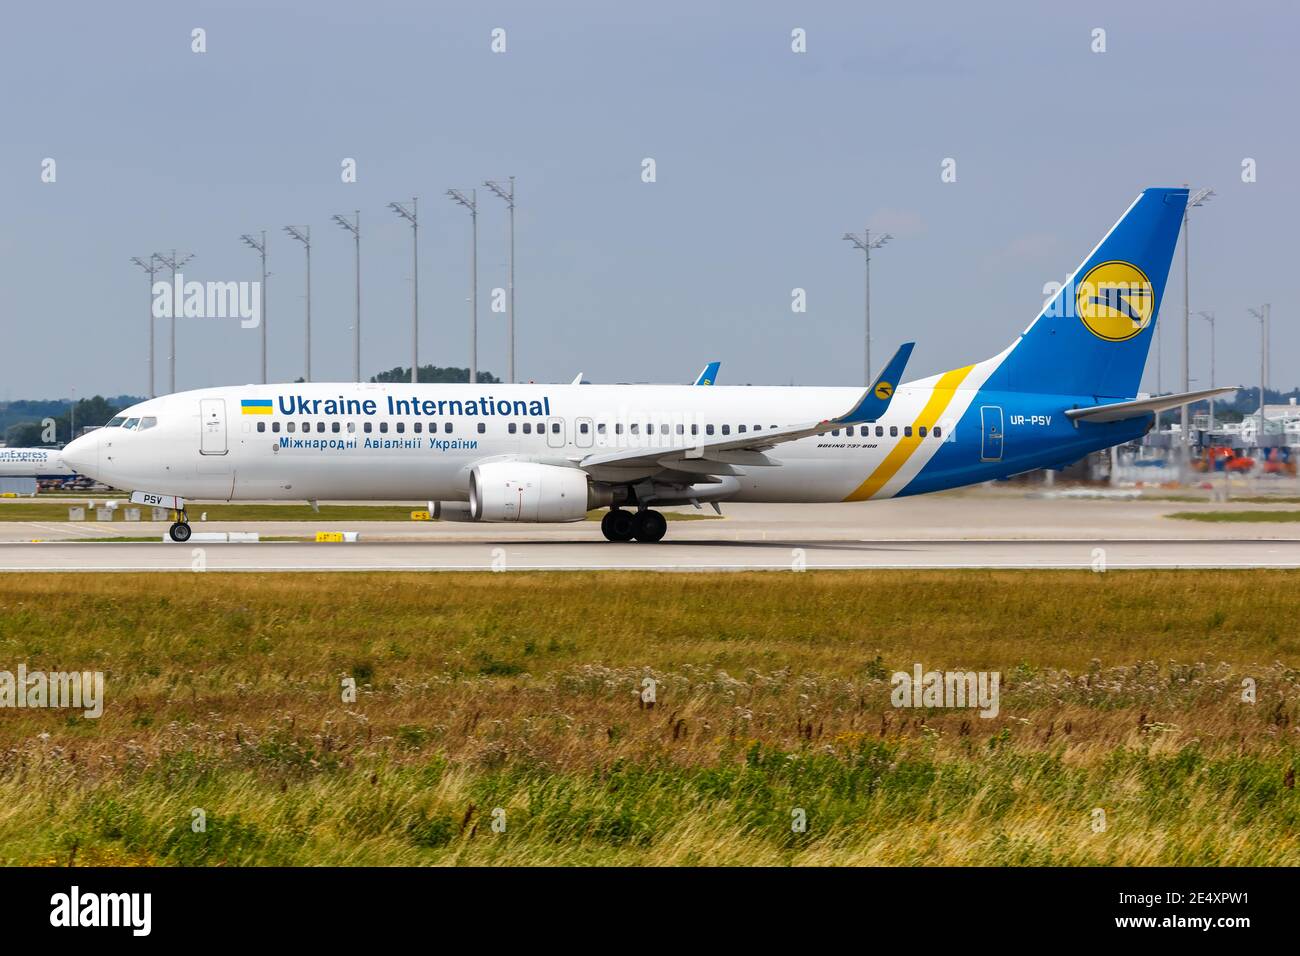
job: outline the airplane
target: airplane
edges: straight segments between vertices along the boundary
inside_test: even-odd
[[[75,471],[63,461],[61,449],[36,447],[26,448],[0,447],[0,477],[64,478],[75,477]]]
[[[706,502],[826,502],[875,500],[938,491],[1070,464],[1091,452],[1137,438],[1152,426],[1154,413],[1232,389],[1226,387],[1145,399],[1137,396],[1188,194],[1185,188],[1148,188],[1139,195],[1025,330],[1007,348],[990,358],[909,382],[900,382],[913,345],[904,344],[865,391],[846,387],[498,384],[302,383],[210,388],[167,395],[137,404],[64,448],[64,459],[78,472],[177,513],[170,539],[189,540],[186,500],[432,500],[442,519],[487,522],[563,522],[583,520],[591,509],[607,509],[600,526],[609,541],[659,542],[668,528],[661,507]]]
[[[693,384],[699,386],[709,386],[715,384],[720,366],[720,361],[714,361],[709,363],[702,369]],[[571,382],[570,385],[592,384],[584,378],[583,373],[579,372]]]

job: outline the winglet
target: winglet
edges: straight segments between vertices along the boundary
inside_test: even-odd
[[[707,364],[698,376],[693,384],[697,386],[706,386],[713,385],[716,381],[720,365],[720,361],[714,361]]]
[[[833,420],[837,424],[854,424],[860,422],[869,422],[878,420],[887,410],[914,347],[915,343],[909,341],[900,347],[871,386],[862,396],[854,408],[847,413]]]

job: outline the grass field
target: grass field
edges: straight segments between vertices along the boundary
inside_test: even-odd
[[[855,864],[1300,864],[1300,801],[1294,788],[1300,727],[1296,572],[891,572],[780,574],[403,574],[134,576],[0,575],[0,670],[104,670],[106,709],[98,720],[47,710],[0,710],[0,862],[11,864],[418,864],[422,863]],[[914,666],[1000,671],[1001,713],[987,721],[968,710],[893,708],[889,674]],[[644,677],[657,681],[654,707],[640,698]],[[1257,682],[1257,702],[1241,701],[1245,678]],[[346,677],[359,685],[356,701],[341,700]],[[806,814],[806,832],[792,831],[795,810]],[[194,833],[194,810],[204,811],[206,828]]]
[[[1300,510],[1262,510],[1258,511],[1248,511],[1178,512],[1167,516],[1175,519],[1217,523],[1222,522],[1239,523],[1295,522],[1300,521]]]

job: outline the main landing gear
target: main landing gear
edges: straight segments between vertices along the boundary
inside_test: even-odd
[[[178,520],[172,524],[169,530],[169,536],[174,542],[181,543],[185,543],[190,539],[192,532],[191,528],[188,522],[188,517],[186,511],[182,510],[178,513]]]
[[[660,512],[648,509],[641,509],[634,513],[618,508],[612,508],[601,520],[601,530],[609,541],[623,542],[635,539],[641,542],[653,543],[662,540],[667,530],[667,521]]]

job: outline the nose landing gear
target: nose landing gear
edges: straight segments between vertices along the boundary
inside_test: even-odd
[[[186,511],[182,510],[177,513],[178,520],[172,524],[169,530],[169,536],[174,542],[183,543],[187,542],[190,538],[192,533],[191,528],[188,522],[188,517]]]

